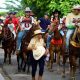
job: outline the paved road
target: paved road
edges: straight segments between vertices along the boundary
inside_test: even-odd
[[[17,70],[17,66],[16,55],[12,55],[12,64],[11,65],[7,64],[9,63],[3,64],[4,53],[2,49],[0,49],[0,66],[1,64],[0,68],[0,72],[2,76],[3,76],[5,80],[31,80],[31,75],[29,74],[26,73],[28,72],[20,72],[20,74]],[[70,76],[69,71],[69,65],[67,62],[66,67],[66,77],[64,78],[62,78],[61,73],[62,75],[61,71],[62,73],[62,69],[60,66],[60,71],[57,71],[57,67],[58,68],[56,63],[52,66],[54,67],[54,71],[53,72],[49,72],[45,66],[44,74],[43,79],[44,80],[69,80],[69,74]],[[80,73],[79,75],[78,71],[77,69],[76,76],[76,80],[80,80]],[[0,79],[1,80],[1,76]],[[38,72],[37,73],[38,75]],[[36,77],[37,77],[37,76],[36,75]]]

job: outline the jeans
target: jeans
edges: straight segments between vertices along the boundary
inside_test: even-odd
[[[31,57],[32,69],[32,77],[35,77],[37,69],[37,65],[39,64],[39,76],[42,76],[44,71],[45,60],[45,56],[43,55],[39,60],[35,60],[32,55]]]
[[[25,31],[21,31],[18,33],[17,42],[17,50],[20,50],[21,46],[21,42],[27,31],[28,30],[23,30]]]
[[[66,47],[67,51],[69,47],[69,40],[71,36],[74,31],[74,29],[68,29],[67,33],[66,34]]]
[[[64,32],[61,30],[60,29],[60,33],[63,37],[64,36]]]
[[[47,40],[47,42],[46,47],[49,48],[51,39],[52,37],[52,35],[48,35]]]

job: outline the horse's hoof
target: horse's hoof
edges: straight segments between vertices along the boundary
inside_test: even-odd
[[[62,74],[62,78],[65,78],[66,77],[65,74]]]
[[[76,78],[75,77],[71,77],[71,79],[69,80],[76,80]]]
[[[27,70],[23,69],[23,73],[24,72]]]
[[[21,68],[19,66],[18,68],[18,72],[21,72]]]
[[[50,73],[51,72],[55,71],[53,69],[49,69]]]
[[[30,74],[30,71],[27,71],[27,74]]]
[[[18,69],[18,72],[21,72],[21,69]]]
[[[11,62],[9,62],[9,65],[11,65]]]

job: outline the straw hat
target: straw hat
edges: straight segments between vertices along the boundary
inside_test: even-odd
[[[36,35],[45,33],[46,32],[42,32],[41,29],[37,29],[39,30],[35,30],[33,36],[37,36]]]
[[[74,5],[72,9],[80,9],[80,5],[78,4],[76,5]]]
[[[31,11],[29,7],[26,7],[25,12],[30,12]]]

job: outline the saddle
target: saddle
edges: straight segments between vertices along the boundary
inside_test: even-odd
[[[70,43],[71,45],[77,48],[80,48],[80,44],[76,42],[71,40]]]

